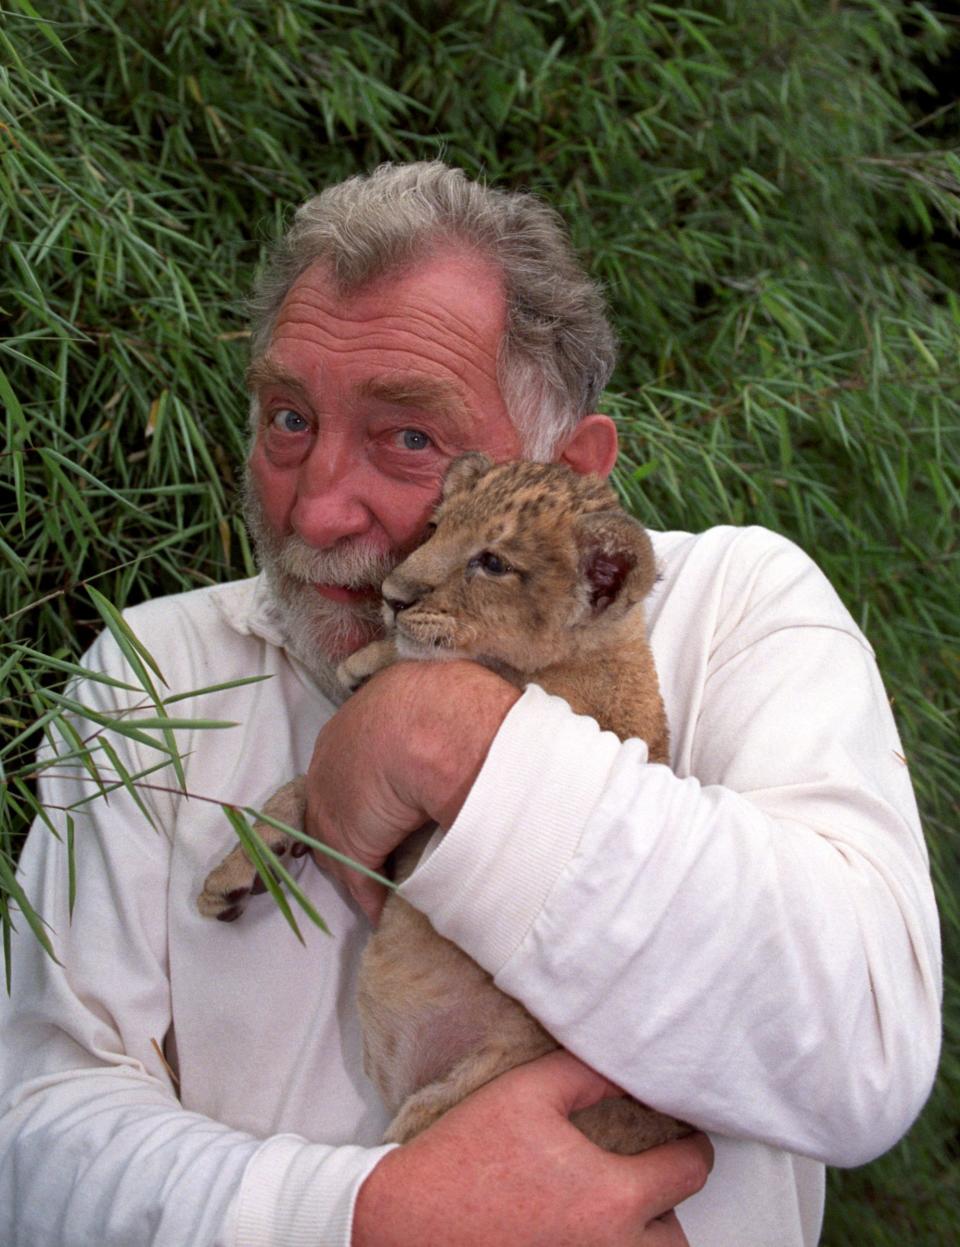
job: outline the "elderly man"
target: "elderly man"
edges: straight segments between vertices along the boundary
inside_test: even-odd
[[[260,675],[273,678],[201,697],[195,714],[238,721],[232,732],[180,732],[189,798],[157,772],[133,801],[123,789],[77,812],[77,904],[69,917],[66,854],[44,827],[34,831],[23,856],[23,884],[51,923],[58,964],[18,935],[13,998],[1,1015],[0,1238],[7,1247],[353,1244],[362,1247],[690,1244],[706,1247],[811,1247],[819,1236],[825,1163],[859,1164],[891,1146],[909,1125],[929,1090],[938,1052],[939,948],[925,852],[899,743],[869,647],[817,569],[791,544],[759,529],[653,534],[662,576],[647,613],[673,736],[671,768],[648,764],[643,740],[620,742],[533,686],[521,695],[492,672],[466,663],[401,664],[383,672],[335,713],[332,665],[376,634],[378,582],[421,539],[446,465],[463,450],[564,460],[578,472],[609,473],[617,451],[614,427],[594,409],[612,367],[613,345],[599,293],[578,266],[556,217],[532,197],[489,190],[438,163],[390,168],[338,185],[304,206],[260,279],[250,373],[253,427],[246,506],[264,568],[261,577],[145,604],[127,616],[178,692]],[[332,846],[375,866],[413,829],[433,818],[447,834],[404,886],[405,896],[527,1006],[568,1049],[494,1080],[404,1148],[377,1147],[386,1116],[362,1073],[353,990],[359,952],[383,898],[361,875],[305,868],[300,881],[331,927],[298,945],[268,896],[229,926],[197,915],[195,894],[231,838],[215,799],[253,805],[309,763],[309,830]],[[716,1161],[701,1134],[635,1158],[608,1157],[577,1135],[566,1115],[617,1087],[710,1132]],[[98,713],[136,705],[137,693],[93,680],[77,694]],[[108,637],[88,655],[89,668],[129,682],[130,670]],[[143,772],[161,756],[140,740],[116,737],[123,766]],[[88,792],[77,779],[48,783],[50,804],[64,806]]]

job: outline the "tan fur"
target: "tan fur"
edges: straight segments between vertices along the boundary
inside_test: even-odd
[[[486,664],[520,688],[533,681],[621,736],[646,740],[651,761],[668,761],[668,732],[656,674],[645,633],[642,602],[657,577],[648,534],[620,509],[610,488],[596,478],[580,476],[559,465],[513,463],[494,467],[482,454],[458,458],[448,471],[433,533],[383,584],[385,618],[392,635],[348,657],[339,674],[351,689],[396,658],[466,657]],[[504,1071],[555,1048],[557,1044],[519,1003],[498,990],[489,975],[454,945],[437,934],[424,916],[393,894],[363,957],[358,1000],[364,1031],[366,1069],[394,1116],[385,1140],[404,1143],[478,1087]],[[634,1153],[689,1132],[689,1127],[629,1099],[609,1099],[572,1119],[593,1141],[613,1152]],[[198,903],[202,913],[226,919],[237,917],[254,880],[253,868],[238,848],[209,876]],[[302,789],[295,780],[272,798],[265,811],[294,825],[302,821]],[[418,834],[398,854],[397,878],[403,880],[419,861],[425,836]],[[290,842],[264,824],[257,828],[279,852]]]

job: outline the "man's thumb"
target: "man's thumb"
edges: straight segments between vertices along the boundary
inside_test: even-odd
[[[359,876],[354,872],[350,872],[350,877],[347,881],[348,890],[356,903],[374,927],[378,925],[387,896],[387,891],[383,886],[370,879]]]
[[[529,1089],[542,1101],[545,1097],[565,1116],[590,1106],[603,1099],[625,1095],[624,1091],[565,1050],[557,1050],[518,1068],[514,1073],[524,1076],[529,1082]]]

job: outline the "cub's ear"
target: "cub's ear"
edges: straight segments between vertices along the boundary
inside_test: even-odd
[[[645,529],[621,510],[591,513],[581,518],[576,526],[576,539],[580,557],[580,575],[581,601],[586,605],[588,618],[613,610],[616,615],[625,614],[628,609],[647,595],[656,580],[656,565],[651,541]]]
[[[446,499],[454,493],[470,487],[477,480],[488,472],[495,465],[489,457],[479,452],[468,452],[454,459],[448,467],[443,481],[442,498]]]

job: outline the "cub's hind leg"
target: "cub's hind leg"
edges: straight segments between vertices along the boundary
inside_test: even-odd
[[[497,989],[488,973],[453,944],[438,934],[423,914],[395,894],[387,899],[379,926],[368,943],[361,963],[357,997],[364,1035],[364,1068],[395,1116],[385,1140],[402,1142],[415,1136],[471,1092],[508,1069],[554,1049],[557,1045],[521,1004]],[[398,862],[397,879],[403,879],[420,856],[422,832]]]
[[[595,1144],[607,1151],[623,1155],[633,1155],[691,1133],[693,1127],[650,1108],[631,1097],[601,1099],[597,1104],[571,1114],[571,1122]]]
[[[390,1125],[384,1137],[384,1142],[404,1143],[416,1136],[472,1092],[506,1071],[555,1049],[558,1044],[527,1014],[530,1025],[521,1043],[515,1034],[507,1044],[493,1039],[465,1057],[443,1077],[423,1087],[408,1098]],[[571,1115],[571,1122],[596,1145],[607,1151],[623,1155],[633,1155],[692,1133],[689,1125],[651,1109],[630,1097],[611,1097]]]
[[[460,1060],[446,1075],[423,1087],[409,1097],[393,1120],[384,1136],[384,1142],[405,1143],[420,1133],[471,1093],[506,1071],[555,1049],[557,1043],[530,1017],[530,1026],[523,1045],[492,1040]]]

